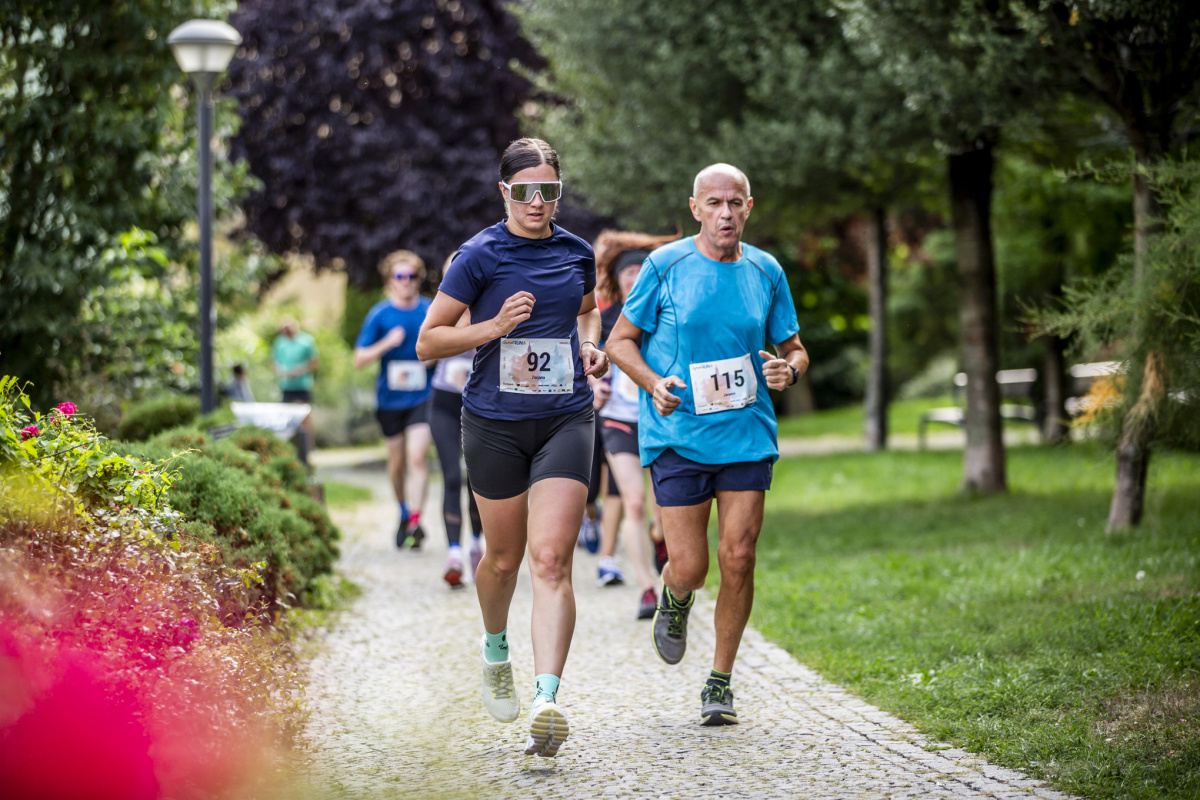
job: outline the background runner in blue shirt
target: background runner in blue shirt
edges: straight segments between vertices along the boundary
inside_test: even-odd
[[[354,350],[354,366],[359,369],[378,361],[380,366],[377,382],[377,417],[385,438],[388,456],[388,472],[399,507],[400,519],[396,535],[396,545],[419,548],[424,535],[420,520],[428,479],[426,456],[432,440],[429,424],[428,405],[432,368],[417,358],[416,341],[430,304],[429,300],[420,296],[419,290],[425,271],[423,259],[410,251],[398,250],[384,257],[378,265],[389,297],[371,308],[364,321]]]
[[[677,665],[686,650],[686,625],[695,590],[703,586],[709,567],[708,524],[714,496],[718,507],[720,589],[715,610],[716,645],[712,670],[701,693],[702,725],[736,724],[730,678],[738,646],[752,606],[755,553],[772,466],[778,455],[775,418],[768,391],[794,384],[808,367],[808,356],[799,340],[795,309],[782,269],[770,255],[740,241],[753,201],[745,174],[730,165],[716,164],[698,173],[689,203],[701,232],[653,251],[647,259],[606,347],[613,359],[642,389],[638,439],[643,463],[649,464],[657,501],[661,505],[669,559],[662,572],[664,587],[654,621],[654,647],[662,660]],[[762,348],[769,342],[775,346],[775,357]]]
[[[482,693],[486,709],[499,721],[513,721],[519,714],[507,641],[508,612],[521,563],[528,548],[533,589],[532,635],[536,684],[525,754],[554,757],[567,735],[567,719],[555,700],[576,620],[571,561],[587,495],[595,432],[589,375],[603,376],[608,358],[594,345],[599,320],[594,296],[595,264],[589,245],[551,222],[562,187],[557,154],[543,140],[523,138],[511,144],[501,159],[499,188],[508,214],[506,221],[485,230],[462,246],[446,273],[417,344],[421,358],[447,358],[477,347],[474,368],[463,395],[463,449],[484,526],[486,548],[475,579],[486,633],[481,643]],[[584,323],[592,335],[581,342],[576,329]]]

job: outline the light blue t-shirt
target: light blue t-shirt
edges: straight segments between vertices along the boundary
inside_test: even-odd
[[[692,461],[713,465],[778,458],[777,425],[759,354],[766,344],[779,344],[799,332],[796,311],[783,270],[772,255],[744,243],[742,259],[732,263],[713,261],[700,254],[690,236],[656,249],[648,257],[621,313],[635,326],[645,332],[640,350],[647,364],[660,376],[676,375],[689,387],[673,390],[683,401],[669,417],[659,416],[648,393],[640,392],[639,443],[642,465],[649,466],[667,447]],[[749,354],[757,385],[755,401],[745,407],[697,415],[690,365],[742,357]]]

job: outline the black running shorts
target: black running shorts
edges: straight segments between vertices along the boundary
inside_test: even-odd
[[[590,481],[595,432],[594,411],[590,405],[580,411],[541,419],[511,421],[490,419],[474,415],[465,408],[462,412],[462,446],[473,491],[484,498],[498,500],[520,496],[539,480],[558,477],[574,479],[587,486]]]
[[[605,418],[602,423],[602,434],[606,453],[613,454],[624,453],[639,454],[638,437],[638,422],[631,423]]]
[[[405,409],[377,409],[376,416],[384,436],[390,438],[404,434],[408,427],[419,424],[427,424],[429,420],[429,404],[426,402],[414,407]]]

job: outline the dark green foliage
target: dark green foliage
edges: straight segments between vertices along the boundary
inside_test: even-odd
[[[549,0],[525,5],[520,10],[532,40],[551,58],[550,93],[531,122],[561,147],[568,173],[600,210],[618,216],[624,224],[649,230],[691,229],[694,224],[687,205],[694,175],[708,163],[733,162],[748,173],[756,204],[746,235],[751,241],[767,243],[798,238],[804,223],[859,211],[864,197],[895,199],[916,195],[929,144],[912,125],[899,93],[848,46],[832,2],[821,0],[798,2],[710,3],[690,14],[670,5],[639,0]]]
[[[266,462],[279,457],[295,459],[296,455],[294,448],[268,431],[252,426],[241,426],[228,437],[231,444],[241,449],[255,453],[261,461]]]
[[[291,447],[261,429],[244,428],[227,438],[215,441],[208,435],[190,428],[179,428],[164,432],[144,444],[117,445],[126,451],[147,458],[163,459],[189,450],[174,462],[180,474],[167,495],[171,506],[182,514],[193,536],[219,547],[227,563],[239,567],[262,562],[264,583],[260,588],[263,599],[286,607],[300,602],[315,576],[330,573],[337,551],[338,532],[323,508],[306,494],[307,476]]]
[[[9,371],[31,381],[34,400],[47,407],[53,397],[72,396],[86,412],[158,388],[183,389],[194,383],[195,286],[188,264],[195,255],[183,229],[196,210],[194,105],[171,89],[184,80],[165,41],[172,28],[190,17],[210,17],[225,4],[210,0],[133,0],[115,5],[107,0],[47,3],[30,0],[5,0],[0,9],[0,222],[0,291],[6,310],[0,317],[0,355]],[[239,244],[216,265],[217,299],[222,303],[245,291],[264,266],[251,244]],[[244,192],[245,173],[217,154],[215,190],[219,217],[227,216],[229,198]],[[217,113],[217,136],[230,133],[229,114]]]
[[[383,294],[379,291],[374,289],[362,289],[348,282],[344,294],[345,303],[339,332],[342,338],[348,346],[354,347],[361,329],[364,319],[371,308],[383,298]]]
[[[1161,224],[1149,238],[1139,275],[1133,257],[1127,257],[1102,276],[1077,281],[1068,287],[1064,302],[1034,315],[1042,331],[1076,337],[1078,355],[1085,359],[1117,358],[1127,362],[1118,380],[1123,402],[1101,412],[1111,423],[1109,431],[1117,430],[1117,420],[1125,414],[1126,424],[1152,425],[1157,438],[1164,444],[1193,447],[1200,445],[1200,424],[1197,411],[1200,400],[1200,241],[1200,164],[1167,162],[1146,174],[1160,198],[1164,214]],[[1163,385],[1144,392],[1146,360],[1154,357]]]
[[[155,397],[132,405],[127,411],[118,426],[116,433],[116,439],[127,441],[144,441],[164,431],[191,424],[199,415],[200,406],[198,398],[185,395],[172,394]]]
[[[7,0],[0,14],[0,194],[0,287],[6,310],[0,318],[0,347],[8,371],[32,381],[38,397],[48,401],[54,382],[67,377],[63,369],[76,358],[70,333],[79,308],[90,290],[105,281],[105,269],[96,256],[119,234],[136,225],[173,234],[183,222],[187,206],[178,202],[189,194],[188,182],[159,195],[144,191],[152,182],[166,178],[161,157],[174,148],[164,137],[164,121],[175,115],[166,107],[177,102],[164,88],[178,81],[178,72],[166,43],[166,34],[196,7],[192,0],[141,0],[123,4],[121,14],[106,0],[65,3]]]

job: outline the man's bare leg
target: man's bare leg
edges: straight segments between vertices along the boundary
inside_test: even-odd
[[[670,557],[662,572],[663,582],[675,598],[682,599],[690,592],[703,586],[709,569],[709,554],[707,532],[712,503],[711,499],[694,506],[667,506],[662,508],[664,534]]]
[[[757,541],[762,527],[765,491],[717,491],[719,540],[718,549],[718,563],[721,577],[715,613],[715,629],[716,641],[713,668],[722,673],[732,672],[739,645],[753,605],[754,579]]]

